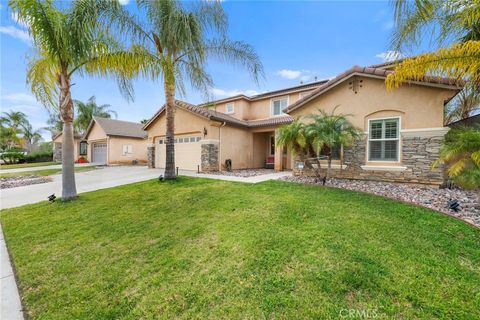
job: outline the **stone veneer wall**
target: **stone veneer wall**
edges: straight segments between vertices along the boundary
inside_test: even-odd
[[[155,146],[153,145],[151,146],[147,146],[147,162],[148,168],[155,168]]]
[[[357,141],[353,146],[344,149],[344,164],[348,167],[342,170],[338,169],[332,169],[332,176],[340,178],[370,180],[375,180],[397,182],[404,182],[434,185],[442,185],[445,180],[443,166],[432,170],[431,165],[434,160],[438,159],[439,151],[444,139],[443,134],[441,135],[427,137],[406,135],[402,137],[402,157],[401,166],[407,168],[402,171],[397,170],[393,171],[362,169],[365,164],[366,154],[366,139]],[[294,169],[294,174],[299,175],[314,175],[314,173],[307,169],[304,170]],[[326,175],[326,165],[321,170],[322,175]]]
[[[54,143],[53,157],[53,161],[60,162],[62,161],[62,144],[60,143]]]
[[[219,169],[219,144],[218,140],[202,140],[201,145],[201,171],[205,172],[218,171]]]

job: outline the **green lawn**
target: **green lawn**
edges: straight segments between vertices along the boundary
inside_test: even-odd
[[[50,204],[46,202],[0,212],[6,240],[14,262],[25,307],[32,319],[220,319],[303,319],[307,318],[336,319],[350,311],[392,319],[480,319],[480,230],[454,219],[433,211],[362,193],[273,181],[254,185],[213,180],[181,177],[177,182],[150,181],[83,194],[76,202]]]
[[[23,168],[33,167],[44,166],[57,165],[62,163],[56,162],[38,162],[36,163],[32,163],[14,164],[6,165],[4,164],[0,165],[0,170],[12,169]]]
[[[61,173],[62,169],[60,168],[56,168],[58,169],[48,169],[32,171],[17,172],[11,173],[0,173],[0,178],[9,178],[23,176],[32,175],[43,176],[47,176]],[[82,167],[75,167],[75,172],[79,172],[95,170],[97,168],[94,166],[84,166]]]

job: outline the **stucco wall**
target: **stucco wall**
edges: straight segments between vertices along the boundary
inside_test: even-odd
[[[123,137],[118,137],[110,136],[108,143],[108,158],[109,164],[132,164],[132,160],[136,160],[140,163],[146,163],[147,159],[147,139],[139,139]],[[132,153],[124,155],[123,152],[123,145],[132,145]]]
[[[61,161],[61,151],[59,153],[57,148],[60,147],[60,151],[61,150],[62,136],[64,135],[60,134],[57,138],[51,141],[53,141],[54,161]],[[80,139],[74,139],[74,157],[75,161],[77,161],[79,157],[79,147]]]
[[[226,159],[232,159],[232,169],[241,169],[250,168],[252,164],[253,154],[252,146],[253,140],[253,136],[251,132],[247,130],[239,128],[226,126],[220,128],[219,141],[220,139],[219,150],[220,155],[219,160],[222,170]]]
[[[107,140],[107,136],[102,128],[95,122],[94,123],[89,133],[86,137],[88,143],[87,152],[87,160],[92,163],[92,152],[93,144],[96,142],[103,142],[107,143],[108,142]],[[107,162],[108,160],[108,149],[107,150]],[[108,148],[108,144],[107,144],[107,148]]]

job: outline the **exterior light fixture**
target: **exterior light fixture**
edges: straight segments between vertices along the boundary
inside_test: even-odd
[[[451,211],[458,212],[460,211],[460,205],[457,199],[451,199],[447,202],[447,206]]]
[[[49,202],[53,203],[53,201],[54,203],[56,198],[55,194],[53,194],[49,196],[48,197]]]

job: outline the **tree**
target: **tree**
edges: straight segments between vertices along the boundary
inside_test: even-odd
[[[311,143],[313,148],[318,155],[321,151],[325,151],[327,155],[328,168],[327,169],[327,178],[330,178],[331,174],[331,170],[332,152],[333,148],[341,146],[348,147],[353,144],[354,141],[361,136],[361,131],[352,124],[348,119],[349,115],[339,114],[334,114],[338,106],[332,110],[330,114],[321,109],[318,109],[319,113],[309,116],[313,121],[306,126],[306,134]]]
[[[30,152],[32,151],[33,146],[37,144],[42,140],[41,129],[33,129],[32,125],[30,123],[22,124],[22,128],[23,138],[26,149]]]
[[[19,129],[20,131],[21,126],[27,123],[28,123],[27,117],[26,114],[20,111],[12,111],[8,112],[3,112],[2,122],[13,129],[17,133]]]
[[[74,134],[73,130],[74,110],[71,94],[72,78],[75,74],[82,75],[86,73],[104,76],[115,76],[118,80],[121,92],[131,98],[131,86],[129,80],[133,74],[132,70],[137,68],[130,52],[125,51],[119,43],[107,33],[108,27],[106,23],[108,15],[120,7],[119,2],[104,0],[78,0],[66,5],[49,0],[44,1],[32,0],[10,0],[9,5],[21,21],[26,24],[36,50],[36,54],[30,61],[27,75],[27,79],[36,98],[46,106],[54,106],[59,112],[63,123],[62,136],[62,200],[71,200],[77,197],[74,170]]]
[[[478,29],[480,18],[480,1],[453,1],[425,0],[413,1],[395,0],[395,21],[396,27],[392,42],[396,49],[411,45],[416,45],[425,38],[425,34],[431,34],[432,42],[441,48],[436,51],[419,55],[413,58],[407,58],[397,65],[394,73],[387,77],[386,84],[389,89],[398,87],[403,83],[410,80],[421,80],[428,76],[444,76],[455,79],[465,79],[472,82],[478,86],[480,82],[480,41]],[[454,44],[444,47],[447,42],[452,41],[454,38]]]
[[[304,123],[298,119],[295,119],[291,124],[285,125],[280,128],[276,139],[276,143],[281,147],[286,147],[292,154],[301,158],[304,158],[306,149],[309,144],[306,133],[306,127]]]
[[[8,112],[3,112],[3,116],[0,117],[1,131],[1,141],[2,149],[8,149],[17,148],[21,147],[21,140],[19,136],[21,132],[21,127],[28,123],[27,116],[23,112],[17,111],[12,111]]]
[[[51,134],[52,138],[57,134],[62,131],[63,125],[63,124],[60,113],[54,110],[49,110],[49,115],[47,121],[47,125],[44,129],[49,131]]]
[[[440,151],[440,156],[438,160],[433,163],[432,167],[436,167],[441,164],[446,164],[448,173],[455,181],[459,185],[466,188],[478,189],[478,205],[480,205],[480,125],[472,127],[465,127],[455,128],[448,132],[445,138],[445,142]]]
[[[77,116],[75,120],[75,127],[78,132],[85,132],[87,129],[93,117],[110,118],[114,114],[116,118],[118,114],[114,111],[109,109],[111,107],[109,104],[97,105],[95,96],[91,96],[86,103],[82,102],[78,100],[73,100],[77,111]]]
[[[144,61],[139,71],[145,78],[155,80],[162,79],[166,103],[166,152],[165,179],[175,179],[174,131],[175,105],[175,97],[176,93],[184,94],[185,79],[189,81],[192,87],[206,93],[213,83],[211,76],[205,71],[208,58],[217,58],[224,62],[230,62],[238,64],[248,70],[256,81],[263,72],[262,65],[255,51],[248,45],[242,42],[229,40],[226,33],[228,25],[227,17],[219,1],[182,2],[172,0],[158,1],[138,0],[139,9],[144,11],[147,21],[140,23],[125,10],[118,10],[113,20],[119,28],[121,34],[133,34],[135,44],[140,45],[134,48],[138,58]]]
[[[471,116],[476,111],[480,110],[480,93],[475,86],[470,84],[465,87],[456,97],[449,102],[445,108],[445,125],[455,121],[465,119]]]

